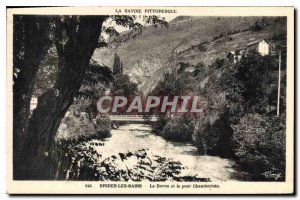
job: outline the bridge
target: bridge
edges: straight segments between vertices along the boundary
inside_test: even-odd
[[[154,115],[148,118],[150,119],[146,120],[145,120],[143,115],[109,115],[110,120],[114,122],[152,122],[157,121],[157,116]]]

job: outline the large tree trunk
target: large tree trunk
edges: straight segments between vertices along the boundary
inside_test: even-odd
[[[13,51],[14,55],[13,64],[14,73],[17,73],[14,77],[13,94],[13,113],[14,117],[13,124],[13,163],[14,179],[19,179],[23,176],[19,172],[23,171],[24,165],[24,158],[23,153],[24,143],[28,137],[27,129],[30,111],[30,104],[34,80],[40,64],[47,52],[50,45],[49,34],[50,28],[49,17],[31,16],[14,16],[14,32]]]
[[[33,179],[40,180],[57,178],[57,171],[59,167],[59,159],[56,158],[63,155],[57,148],[55,144],[55,135],[62,119],[70,106],[73,102],[73,100],[79,89],[84,77],[85,71],[88,67],[90,59],[94,51],[97,46],[103,22],[105,18],[104,16],[83,16],[81,17],[70,17],[66,22],[66,31],[68,38],[68,40],[60,56],[60,67],[58,77],[55,88],[48,91],[38,99],[38,104],[29,122],[28,129],[29,139],[26,146],[26,179]]]

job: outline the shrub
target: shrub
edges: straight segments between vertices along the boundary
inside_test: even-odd
[[[111,123],[109,118],[100,117],[96,117],[96,119],[94,119],[90,120],[87,113],[81,113],[81,115],[77,117],[74,115],[69,116],[65,116],[62,121],[58,130],[57,136],[56,136],[58,140],[71,141],[80,141],[84,139],[100,139],[105,138],[110,136],[111,127]]]
[[[153,122],[152,128],[153,126],[153,132],[158,133],[156,134],[162,135],[162,131],[166,125],[169,120],[166,116],[162,115],[158,115],[158,117],[157,121]]]
[[[111,135],[110,130],[111,132],[111,120],[107,117],[96,117],[96,121],[95,128],[97,134],[97,138],[103,138],[110,137]]]
[[[279,118],[263,116],[258,114],[247,114],[245,117],[241,118],[239,124],[233,126],[234,131],[233,136],[235,146],[234,150],[238,161],[244,168],[253,174],[253,180],[263,180],[266,178],[261,174],[269,171],[273,173],[281,173],[281,179],[279,180],[284,180],[285,173],[285,132],[284,134],[285,127],[283,121]]]
[[[95,131],[93,125],[89,120],[83,119],[79,117],[71,116],[73,117],[67,116],[65,116],[62,121],[58,130],[57,137],[57,139],[62,140],[66,140],[75,141],[80,139],[81,138],[88,138],[94,135],[95,133]]]
[[[195,135],[195,143],[198,149],[198,152],[201,154],[217,155],[222,157],[231,158],[233,154],[232,149],[232,132],[233,132],[229,122],[228,121],[228,117],[226,116],[222,116],[219,118],[211,123],[206,121],[202,121],[199,123],[202,123],[198,128]]]
[[[263,28],[263,26],[261,22],[260,21],[256,21],[253,25],[249,27],[252,32],[257,32],[262,30]]]
[[[192,118],[181,116],[176,116],[169,121],[168,121],[162,132],[162,136],[167,139],[170,140],[184,142],[192,141],[192,136],[194,132],[194,124]]]
[[[66,179],[69,180],[78,180],[101,181],[146,181],[162,181],[207,182],[211,181],[207,178],[202,178],[195,175],[184,175],[182,172],[185,168],[181,162],[168,158],[152,154],[146,150],[142,149],[135,151],[122,152],[108,157],[104,157],[95,150],[83,144],[79,144],[69,149],[70,155],[72,160],[68,169]]]

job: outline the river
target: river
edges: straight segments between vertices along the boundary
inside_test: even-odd
[[[148,149],[153,154],[173,159],[181,162],[184,166],[188,166],[182,172],[183,175],[196,175],[199,177],[209,178],[213,181],[234,181],[234,175],[237,171],[233,167],[235,163],[231,160],[213,156],[199,155],[197,152],[197,148],[191,144],[182,143],[178,142],[168,141],[161,137],[151,133],[151,126],[144,124],[128,124],[121,126],[117,129],[112,129],[112,137],[104,139],[104,146],[96,146],[95,149],[105,157],[117,154],[120,152],[136,151],[142,149]]]

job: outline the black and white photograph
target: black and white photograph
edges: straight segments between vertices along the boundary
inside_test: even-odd
[[[102,7],[97,10],[86,8],[50,8],[7,8],[7,21],[8,31],[7,52],[8,62],[7,66],[8,100],[8,149],[9,193],[26,193],[27,189],[33,193],[63,193],[63,187],[68,187],[65,193],[151,193],[155,194],[168,193],[219,193],[293,193],[294,96],[293,7],[266,8],[210,8],[184,7]],[[251,192],[249,187],[258,188]],[[18,187],[18,183],[27,185]]]

